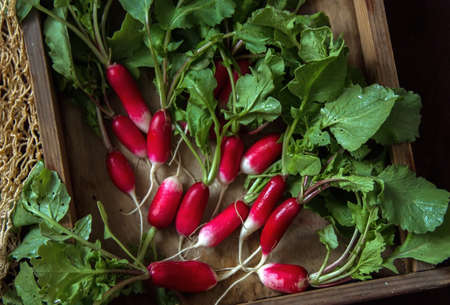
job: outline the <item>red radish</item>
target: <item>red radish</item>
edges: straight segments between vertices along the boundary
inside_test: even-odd
[[[267,221],[262,231],[260,239],[260,243],[263,255],[267,257],[277,245],[280,240],[287,229],[301,209],[301,204],[300,206],[295,198],[290,198],[286,200],[272,212]]]
[[[107,168],[110,176],[114,184],[123,192],[129,194],[135,192],[135,177],[132,169],[128,161],[125,157],[121,152],[117,150],[113,150],[107,154],[106,161]]]
[[[149,160],[154,164],[161,164],[167,162],[170,155],[171,143],[172,130],[171,119],[168,113],[164,110],[160,110],[155,113],[150,123],[147,138],[147,152]]]
[[[247,205],[241,201],[236,201],[230,205],[218,215],[201,228],[199,234],[197,243],[180,251],[165,260],[169,260],[189,250],[200,247],[215,247],[235,231],[245,220],[249,212]]]
[[[177,177],[178,176],[172,176],[165,179],[161,184],[150,206],[148,213],[148,222],[153,226],[159,229],[165,228],[170,225],[174,218],[182,196],[183,190],[182,185]]]
[[[280,175],[272,177],[263,189],[253,204],[250,210],[249,215],[243,225],[241,229],[239,241],[239,262],[242,263],[242,249],[243,241],[249,237],[252,234],[264,225],[266,221],[273,209],[275,205],[280,199],[284,191],[286,185],[285,178]]]
[[[281,154],[282,150],[282,143],[278,142],[280,135],[275,134],[264,137],[252,145],[245,153],[242,159],[241,164],[241,171],[246,174],[260,174],[264,172]]]
[[[214,90],[214,95],[216,98],[226,83],[227,79],[228,81],[228,76],[227,71],[225,67],[221,62],[217,61],[215,63],[215,72],[214,76],[216,80],[217,84],[216,88]]]
[[[204,226],[202,228],[199,233],[198,246],[213,247],[217,246],[219,244],[243,223],[248,215],[249,208],[244,202],[240,201],[236,201],[228,206],[228,207],[219,214]]]
[[[116,63],[108,66],[106,73],[108,82],[119,97],[124,107],[130,118],[143,132],[147,133],[151,118],[151,114],[140,92],[134,79],[125,67]]]
[[[218,99],[222,108],[224,108],[228,102],[229,98],[230,95],[232,91],[232,87],[228,77],[227,76],[227,80],[225,84],[219,94]],[[243,75],[248,74],[250,71],[249,67],[250,65],[249,61],[245,60],[240,60],[238,64],[240,68],[240,74],[236,71],[233,71],[233,75],[234,83],[236,83],[241,73],[242,76]]]
[[[143,233],[143,217],[136,198],[135,191],[135,177],[132,169],[128,161],[125,157],[119,150],[113,150],[107,154],[106,161],[107,168],[110,176],[113,182],[122,192],[126,193],[130,196],[137,208],[139,213],[140,235],[139,243],[141,242]]]
[[[242,155],[244,151],[244,145],[241,139],[237,136],[232,136],[230,137],[225,137],[222,143],[222,156],[219,168],[219,180],[222,184],[227,185],[234,181],[239,172]]]
[[[139,130],[129,117],[122,115],[118,115],[113,118],[112,125],[112,130],[123,145],[134,154],[140,158],[146,158],[147,154],[146,144],[146,140],[143,134]]]
[[[185,261],[181,262],[169,261],[152,262],[147,268],[150,274],[151,281],[154,285],[162,287],[176,290],[176,291],[193,293],[206,291],[216,286],[218,279],[216,274],[210,266],[202,262],[196,261]]]
[[[296,293],[304,291],[309,286],[307,278],[308,274],[306,270],[302,267],[297,265],[287,264],[277,264],[271,263],[263,266],[257,271],[260,281],[267,287],[271,289],[285,293]]]
[[[199,225],[203,216],[204,211],[208,202],[209,196],[209,188],[202,182],[197,182],[191,186],[184,196],[176,216],[176,229],[179,234],[187,237],[191,235]]]

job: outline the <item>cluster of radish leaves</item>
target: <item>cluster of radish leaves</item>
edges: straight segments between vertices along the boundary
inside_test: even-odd
[[[34,168],[24,183],[22,192],[13,216],[13,223],[16,230],[27,232],[20,245],[9,255],[20,265],[20,269],[13,282],[13,286],[3,294],[2,301],[4,305],[15,304],[53,304],[57,302],[64,304],[100,304],[117,295],[119,289],[121,294],[140,293],[145,290],[142,280],[148,278],[146,267],[141,263],[145,256],[137,257],[132,255],[110,230],[107,217],[102,204],[98,202],[99,211],[105,225],[104,234],[104,240],[113,239],[129,255],[128,259],[120,258],[104,249],[100,240],[90,241],[92,220],[92,216],[88,215],[78,220],[70,230],[60,223],[68,213],[71,199],[64,185],[60,180],[56,172],[46,169],[41,161]],[[176,297],[163,291],[158,291],[160,304],[177,304]],[[151,242],[155,232],[153,229],[144,238]],[[156,252],[145,258],[156,260]],[[126,282],[131,284],[124,288]]]
[[[372,273],[386,267],[395,271],[394,259],[409,257],[436,264],[450,256],[450,216],[446,217],[449,195],[403,166],[389,166],[387,145],[414,141],[418,135],[420,100],[416,94],[400,89],[393,90],[377,85],[367,86],[359,72],[347,65],[348,50],[342,37],[335,38],[325,14],[302,15],[292,14],[306,1],[270,0],[266,3],[259,1],[242,1],[238,11],[235,1],[179,1],[176,5],[166,0],[119,0],[126,14],[120,28],[107,38],[113,60],[120,61],[138,77],[140,67],[153,67],[155,74],[154,82],[160,97],[161,106],[171,111],[177,131],[191,149],[202,168],[202,181],[210,184],[215,178],[220,157],[220,144],[212,153],[209,136],[212,125],[218,144],[225,135],[238,133],[241,128],[255,129],[269,122],[282,120],[287,127],[283,137],[283,157],[261,175],[248,176],[245,185],[247,191],[246,202],[251,202],[272,175],[288,174],[289,193],[329,221],[330,225],[319,231],[320,240],[326,247],[327,253],[321,268],[310,276],[311,284],[317,286],[335,283],[349,278],[368,279]],[[97,129],[94,99],[100,99],[106,87],[99,64],[99,58],[61,23],[49,18],[44,23],[44,34],[55,71],[62,75],[57,81],[63,91],[70,92],[86,111],[89,124]],[[40,248],[55,244],[67,246],[86,255],[81,261],[94,267],[107,265],[109,269],[128,268],[130,263],[103,255],[98,242],[93,249],[75,233],[81,223],[68,233],[39,211],[40,225],[29,232],[43,237]],[[237,79],[227,108],[220,110],[227,122],[221,129],[217,114],[218,106],[213,94],[215,86],[213,59],[219,56],[229,72],[237,65],[229,49],[241,42],[254,61],[251,73]],[[95,36],[95,27],[90,21],[95,9],[105,9],[103,2],[78,0],[74,1],[55,1],[53,12],[62,18],[82,24],[90,36]],[[119,280],[109,276],[100,280],[90,278],[78,285],[95,285],[85,291],[96,295],[73,296],[97,300]],[[394,245],[395,229],[398,225],[409,232],[405,242],[388,257],[383,256],[384,249]],[[349,240],[344,255],[336,262],[328,262],[330,252],[344,240]],[[24,17],[33,5],[41,8],[39,1],[18,1],[18,15]],[[15,259],[30,258],[32,263],[45,258],[45,250]],[[20,279],[30,280],[29,266],[25,261],[16,287],[20,286]],[[34,213],[26,204],[19,204],[16,215]],[[314,198],[304,197],[308,188],[320,184]],[[40,281],[40,273],[35,269],[40,289],[57,289]],[[188,123],[189,137],[181,127],[181,121]],[[61,243],[69,237],[76,240],[75,244]],[[17,292],[26,304],[23,292],[18,287]],[[194,145],[201,151],[203,159],[196,152]]]
[[[282,117],[288,128],[284,134],[282,159],[263,174],[247,177],[245,185],[251,197],[272,176],[280,173],[289,175],[289,191],[309,208],[327,219],[331,224],[319,231],[320,240],[327,249],[327,254],[319,271],[310,275],[310,285],[317,286],[337,283],[350,279],[369,279],[371,274],[385,267],[397,272],[393,263],[395,259],[409,257],[435,264],[441,262],[450,256],[449,243],[450,217],[448,213],[449,193],[418,177],[405,166],[389,165],[389,146],[397,143],[412,142],[418,137],[421,104],[419,95],[400,89],[389,89],[376,84],[367,86],[359,73],[347,65],[348,50],[341,37],[334,38],[326,16],[320,13],[309,16],[294,15],[273,7],[267,7],[254,12],[247,22],[237,28],[237,36],[245,42],[245,46],[251,53],[258,54],[263,53],[276,55],[283,67],[274,82],[278,84],[272,93],[283,105]],[[386,247],[394,245],[395,230],[397,226],[409,232],[406,241],[387,257],[382,257]],[[339,246],[339,235],[344,240],[350,240],[343,255],[335,263],[328,262],[331,251]],[[307,188],[320,185],[311,199],[303,196]]]

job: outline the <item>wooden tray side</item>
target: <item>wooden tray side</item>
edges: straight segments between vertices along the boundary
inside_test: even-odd
[[[349,284],[309,291],[294,295],[289,295],[247,303],[243,303],[239,305],[247,304],[256,305],[290,305],[294,304],[335,305],[349,304],[357,302],[362,302],[405,294],[443,287],[450,285],[450,267],[445,267],[432,270],[401,275],[362,282]]]
[[[42,37],[39,14],[34,9],[24,21],[22,25],[26,49],[30,65],[33,92],[35,97],[37,114],[38,115],[40,136],[43,148],[44,160],[46,167],[57,172],[62,180],[65,184],[69,194],[72,196],[72,188],[65,143],[63,127],[61,123],[61,119],[59,105],[55,95],[54,89]],[[65,226],[71,227],[76,219],[75,203],[72,200],[67,216],[62,220]]]

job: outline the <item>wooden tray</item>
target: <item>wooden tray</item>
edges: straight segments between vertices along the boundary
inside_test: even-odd
[[[24,23],[25,40],[30,61],[39,120],[41,125],[41,137],[47,166],[57,171],[68,187],[73,199],[70,214],[64,221],[70,227],[77,215],[83,216],[90,213],[95,217],[94,230],[100,238],[102,234],[102,226],[98,218],[95,202],[100,199],[105,205],[109,215],[112,228],[124,242],[132,243],[136,241],[137,231],[137,219],[133,217],[126,218],[119,212],[130,209],[129,199],[114,187],[107,176],[104,159],[105,154],[100,141],[85,124],[79,111],[67,102],[58,103],[55,96],[43,46],[41,29],[38,15],[34,12]],[[304,8],[303,12],[324,11],[330,18],[335,33],[342,33],[350,49],[350,63],[363,69],[369,81],[377,82],[390,87],[398,87],[398,81],[384,8],[383,0],[309,0],[309,4]],[[223,304],[234,304],[260,299],[246,304],[292,304],[296,303],[313,304],[346,304],[450,285],[450,268],[436,269],[344,285],[332,288],[308,291],[300,294],[283,296],[264,288],[255,277],[233,289]],[[296,221],[301,222],[302,226],[290,231],[278,247],[282,249],[273,255],[272,260],[288,263],[300,263],[310,270],[316,270],[324,253],[319,243],[315,231],[324,225],[324,221],[306,210]],[[228,253],[235,253],[236,238],[215,249],[205,251],[202,259],[214,266],[232,266],[237,260]],[[414,169],[413,155],[409,144],[392,146],[392,162],[399,164],[405,164]],[[195,305],[202,304],[212,304],[214,299],[225,289],[223,284],[207,293],[186,296],[183,303]],[[164,254],[175,253],[176,237],[172,228],[158,234],[158,246]],[[137,172],[138,190],[142,193],[147,187],[147,169],[145,163],[136,161],[134,165]],[[148,304],[149,296],[137,296],[122,299],[116,304]],[[418,271],[431,267],[411,261],[405,270]],[[147,101],[158,100],[153,91],[143,92]],[[158,175],[162,177],[167,175],[172,169],[163,169]],[[104,243],[109,248],[118,251],[112,243]],[[248,243],[254,247],[257,242],[257,238]],[[230,202],[234,198],[228,197],[224,202]],[[150,79],[143,79],[143,83],[149,83]],[[183,183],[188,186],[186,178]]]

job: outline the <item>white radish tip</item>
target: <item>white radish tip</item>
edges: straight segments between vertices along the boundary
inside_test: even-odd
[[[257,174],[257,171],[251,166],[250,161],[248,158],[244,157],[241,162],[241,171],[246,174],[251,175]]]

